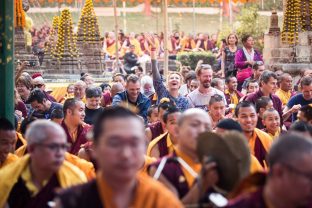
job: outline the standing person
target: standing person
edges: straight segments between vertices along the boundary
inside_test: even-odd
[[[80,80],[84,82],[85,82],[87,87],[94,85],[95,82],[93,78],[90,74],[86,73],[85,73],[81,76]]]
[[[249,181],[257,181],[257,184],[251,184],[247,186],[246,181],[242,181],[244,188],[239,192],[235,198],[230,201],[226,208],[252,208],[259,207],[293,208],[297,207],[308,208],[312,205],[311,197],[312,193],[311,185],[312,159],[312,145],[311,138],[306,139],[296,134],[287,134],[280,137],[272,146],[268,155],[269,173],[265,174],[257,175],[257,178],[251,177]]]
[[[235,65],[238,70],[237,74],[238,84],[238,90],[241,91],[243,82],[252,75],[252,67],[256,64],[260,65],[264,63],[263,62],[262,55],[258,51],[254,49],[254,41],[252,36],[250,35],[244,35],[242,39],[243,47],[242,49],[238,49],[235,55]]]
[[[245,100],[251,102],[255,105],[255,104],[260,97],[265,96],[270,97],[271,101],[272,99],[274,109],[276,109],[279,113],[282,122],[283,114],[282,107],[282,103],[280,99],[274,94],[277,88],[277,79],[276,74],[270,71],[266,71],[264,72],[263,72],[260,78],[260,89],[256,92],[247,96]]]
[[[130,74],[132,73],[131,68],[135,66],[138,66],[138,57],[135,53],[135,47],[134,45],[130,45],[129,48],[129,52],[127,52],[124,56],[124,70],[128,73],[126,74]]]
[[[40,90],[38,89],[34,89],[31,93],[29,97],[27,102],[31,104],[32,110],[29,114],[28,116],[37,117],[35,118],[44,119],[50,119],[51,117],[52,111],[55,109],[62,109],[62,105],[58,103],[54,102],[52,102],[46,98],[45,94]]]
[[[284,108],[287,104],[291,97],[294,96],[295,93],[292,90],[292,84],[293,80],[291,75],[287,73],[283,73],[280,77],[280,79],[279,86],[281,86],[277,90],[275,94],[279,97],[282,102],[283,108],[284,110]]]
[[[39,89],[45,94],[46,98],[52,102],[56,102],[55,98],[49,94],[46,90],[46,87],[45,82],[41,74],[39,73],[34,73],[32,76],[32,81],[33,89],[37,88]]]
[[[10,164],[18,159],[18,157],[14,154],[10,153],[14,151],[14,147],[16,142],[16,134],[15,129],[12,123],[6,119],[4,118],[0,118],[0,170],[4,167]]]
[[[235,76],[235,78],[237,73],[237,69],[235,66],[235,54],[237,50],[238,38],[236,34],[232,33],[228,35],[227,40],[227,45],[222,52],[221,65],[222,77]]]
[[[213,71],[210,65],[206,64],[200,64],[199,62],[198,66],[195,71],[196,73],[197,79],[198,79],[200,83],[199,87],[195,90],[193,92],[189,93],[187,97],[192,107],[200,108],[206,110],[209,103],[209,101],[212,95],[217,94],[221,95],[223,98],[225,104],[226,102],[223,92],[215,88],[211,87],[211,83]]]
[[[300,84],[301,89],[301,93],[299,93],[292,97],[288,102],[285,108],[284,107],[284,112],[283,119],[286,120],[292,115],[292,122],[293,122],[297,120],[297,113],[299,109],[303,106],[308,105],[312,103],[312,77],[308,75],[302,78]]]
[[[77,155],[81,145],[86,143],[88,141],[87,138],[87,134],[90,129],[90,125],[87,125],[83,122],[85,117],[85,105],[82,101],[78,100],[75,98],[71,98],[66,100],[63,107],[64,117],[64,118],[62,122],[62,126],[65,131],[67,138],[67,142],[71,144],[71,148],[67,151],[72,154]]]
[[[113,98],[112,106],[120,105],[124,102],[127,106],[131,105],[135,107],[138,112],[138,116],[139,114],[144,120],[147,124],[147,111],[151,104],[151,102],[148,97],[147,97],[140,92],[140,87],[141,87],[139,78],[135,75],[134,76],[133,74],[128,76],[126,86],[126,90],[120,93],[116,94]]]
[[[104,109],[100,106],[102,95],[102,91],[100,87],[88,87],[86,90],[86,100],[85,111],[85,115],[84,122],[88,124],[92,125],[94,120],[95,116],[100,113]]]
[[[66,140],[66,136],[63,130],[59,125],[47,120],[37,120],[32,123],[27,130],[26,135],[28,142],[28,154],[18,160],[0,171],[0,190],[0,207],[26,207],[39,208],[48,207],[48,202],[53,200],[58,190],[87,181],[86,176],[78,168],[64,160],[66,151],[68,147]]]
[[[96,178],[88,183],[67,190],[61,194],[57,200],[57,207],[61,207],[72,208],[76,207],[85,208],[91,207],[96,208],[104,207],[117,208],[129,207],[138,208],[161,208],[165,207],[178,208],[182,207],[181,203],[162,185],[143,174],[138,174],[139,169],[143,166],[146,147],[144,131],[144,126],[140,119],[135,114],[124,108],[116,106],[106,108],[98,117],[93,130],[94,144],[94,154],[98,167],[99,171]]]
[[[237,120],[241,126],[246,137],[248,141],[251,154],[255,156],[258,160],[261,165],[265,168],[267,164],[266,163],[266,156],[271,146],[272,140],[268,134],[256,128],[258,118],[255,107],[252,103],[246,101],[242,101],[236,106],[235,111],[235,115],[237,118]]]
[[[140,92],[144,95],[149,98],[152,104],[155,104],[153,99],[155,94],[155,90],[153,85],[153,81],[151,77],[147,75],[146,75],[142,77],[140,81],[141,83],[141,87]]]
[[[157,66],[157,63],[155,50],[156,50],[155,46],[153,46],[151,52],[152,70],[154,87],[158,97],[158,104],[162,98],[168,98],[174,102],[181,111],[187,110],[190,106],[190,105],[187,99],[179,93],[179,89],[182,83],[182,76],[177,72],[172,72],[168,75],[167,84],[168,90],[165,86],[162,79]],[[148,37],[150,40],[149,42],[153,43],[152,38]]]

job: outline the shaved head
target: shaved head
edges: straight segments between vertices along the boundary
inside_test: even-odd
[[[207,112],[201,109],[195,108],[191,108],[187,110],[182,113],[178,120],[178,126],[181,126],[186,119],[190,117],[202,116],[206,117],[208,122],[209,123],[211,128],[212,128],[212,122],[210,117]]]

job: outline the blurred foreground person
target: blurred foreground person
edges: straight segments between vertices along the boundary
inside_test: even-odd
[[[280,137],[272,146],[268,156],[269,168],[269,172],[267,175],[263,174],[253,175],[253,179],[247,178],[241,185],[241,189],[238,197],[230,202],[229,208],[252,208],[256,207],[293,208],[307,208],[312,207],[312,143],[311,138],[307,139],[303,138],[301,135],[293,134],[288,134]],[[248,182],[251,183],[257,181],[257,184],[252,184],[248,186]]]
[[[99,171],[96,179],[86,184],[71,188],[65,191],[56,199],[57,207],[71,208],[72,207],[86,207],[99,208],[103,207],[116,208],[132,207],[136,208],[163,207],[182,207],[179,201],[164,187],[159,183],[138,172],[144,162],[145,144],[144,124],[141,119],[127,109],[117,106],[106,108],[98,117],[95,123],[93,131],[94,145],[94,155],[98,165]]]

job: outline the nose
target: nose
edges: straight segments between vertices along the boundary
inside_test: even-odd
[[[122,148],[122,150],[120,154],[121,156],[127,158],[131,157],[132,152],[130,147],[128,145],[124,145]]]

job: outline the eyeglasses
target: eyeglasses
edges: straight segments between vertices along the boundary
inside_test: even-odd
[[[289,170],[296,174],[301,176],[307,179],[311,182],[312,182],[312,173],[306,173],[299,170],[288,164],[284,163],[283,162],[283,166],[284,166]]]
[[[57,152],[61,150],[63,151],[67,151],[70,147],[71,145],[68,143],[58,144],[56,143],[46,144],[41,143],[36,145],[49,149],[50,151]]]

